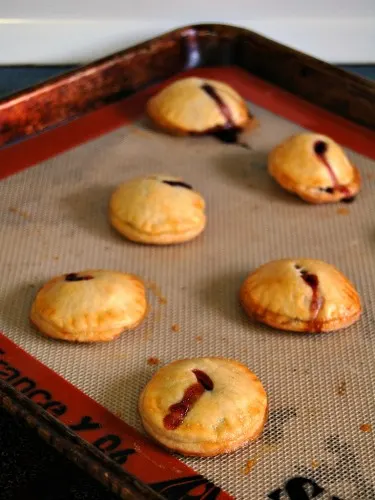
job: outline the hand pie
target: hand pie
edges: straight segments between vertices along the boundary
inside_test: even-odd
[[[185,242],[194,238],[203,231],[206,221],[204,200],[191,186],[174,177],[152,175],[147,177],[139,178],[127,182],[119,186],[112,196],[110,202],[109,215],[112,226],[128,239],[137,242],[152,244],[169,244]]]
[[[150,99],[147,104],[147,110],[150,117],[161,127],[173,134],[180,135],[195,134],[199,135],[208,134],[215,134],[226,142],[235,142],[236,133],[244,129],[251,121],[246,103],[236,91],[222,82],[194,77],[190,77],[176,81],[162,90]]]
[[[136,327],[143,319],[146,313],[147,307],[145,288],[140,279],[132,275],[119,272],[100,270],[88,270],[77,273],[71,273],[56,277],[45,284],[38,293],[32,306],[30,317],[31,321],[41,332],[50,337],[70,341],[85,342],[110,341],[125,330]]]
[[[361,307],[359,295],[353,286],[344,275],[331,265],[319,260],[307,259],[283,259],[270,262],[260,267],[246,278],[240,290],[240,300],[247,314],[252,317],[275,328],[299,332],[325,332],[337,330],[353,324],[359,317],[361,313]]]
[[[215,357],[188,359],[176,361],[160,369],[147,384],[140,396],[139,403],[139,410],[145,430],[157,441],[167,448],[189,456],[211,456],[231,452],[257,438],[263,429],[267,415],[267,395],[259,379],[245,366],[233,360]]]
[[[341,147],[329,137],[312,133],[304,133],[289,138],[277,147],[269,154],[268,167],[269,172],[281,186],[305,200],[312,203],[327,203],[341,201],[352,201],[360,189],[360,175],[358,169],[350,163]]]

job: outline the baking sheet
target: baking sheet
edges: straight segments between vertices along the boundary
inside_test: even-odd
[[[1,242],[0,267],[2,278],[0,285],[1,329],[15,342],[135,428],[142,430],[137,412],[137,402],[140,391],[159,366],[179,358],[216,355],[234,358],[246,364],[260,377],[269,395],[270,415],[264,434],[258,441],[230,455],[208,459],[182,459],[239,499],[283,498],[302,499],[302,492],[312,493],[314,487],[295,480],[299,476],[313,480],[324,490],[322,498],[375,499],[375,466],[374,439],[368,424],[375,424],[374,389],[374,345],[372,329],[375,308],[374,225],[375,203],[375,175],[374,162],[349,150],[348,155],[360,169],[364,188],[353,204],[310,206],[280,189],[266,173],[266,156],[271,147],[302,128],[250,103],[250,107],[261,125],[246,138],[252,150],[220,143],[213,138],[174,138],[153,130],[146,120],[124,127],[2,181],[0,185]],[[364,312],[359,322],[345,330],[329,334],[303,335],[277,331],[249,321],[238,304],[238,290],[246,274],[268,260],[285,257],[307,257],[323,259],[337,266],[354,282],[362,298]],[[139,274],[148,284],[152,310],[145,322],[135,330],[122,334],[115,342],[95,345],[76,345],[49,340],[41,336],[28,324],[28,313],[38,287],[52,276],[88,268],[109,268]],[[160,248],[127,242],[110,227],[107,220],[108,199],[116,185],[136,175],[163,173],[181,176],[203,194],[207,203],[208,226],[202,236],[187,244]]]

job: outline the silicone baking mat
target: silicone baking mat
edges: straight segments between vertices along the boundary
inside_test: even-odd
[[[357,499],[370,500],[375,498],[375,459],[372,427],[375,423],[374,392],[375,385],[373,324],[375,307],[374,225],[375,213],[375,161],[348,149],[349,158],[360,168],[364,187],[354,203],[312,206],[283,191],[267,174],[266,157],[270,149],[289,135],[303,130],[300,126],[250,102],[249,107],[260,124],[246,139],[250,149],[224,144],[211,137],[174,138],[155,130],[145,118],[129,124],[3,180],[0,185],[1,249],[0,258],[1,330],[14,342],[137,430],[143,432],[137,412],[137,402],[140,391],[159,367],[178,358],[201,356],[222,356],[234,358],[249,366],[261,379],[269,395],[270,411],[268,422],[261,438],[233,454],[215,458],[181,460],[239,499]],[[269,260],[285,257],[307,257],[323,259],[341,269],[355,284],[362,298],[364,312],[359,321],[349,328],[335,333],[314,335],[281,332],[247,320],[238,303],[238,290],[247,273]],[[132,272],[141,276],[148,285],[151,311],[144,323],[134,331],[124,332],[115,342],[89,345],[68,344],[43,338],[28,323],[28,313],[38,287],[52,276],[88,268],[106,268]],[[133,177],[154,173],[164,173],[181,176],[206,198],[208,223],[202,236],[188,244],[164,247],[144,246],[128,242],[110,228],[107,218],[108,199],[116,185]]]

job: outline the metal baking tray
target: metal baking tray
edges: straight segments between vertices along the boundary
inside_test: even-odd
[[[0,256],[1,283],[0,403],[38,429],[43,437],[124,498],[221,499],[291,498],[374,499],[375,461],[371,426],[375,416],[372,323],[375,312],[373,254],[375,127],[375,85],[241,28],[218,25],[202,25],[182,28],[49,81],[0,102],[0,150],[2,249]],[[144,436],[137,413],[138,393],[158,367],[177,358],[218,354],[243,361],[262,379],[270,398],[270,417],[261,439],[236,453],[211,459],[183,458],[168,454]],[[342,269],[357,285],[365,308],[361,321],[341,332],[318,335],[299,335],[276,331],[249,321],[238,306],[238,290],[245,274],[269,259],[302,255],[327,260]],[[81,346],[44,339],[28,324],[28,311],[39,285],[54,275],[92,267],[111,268],[134,272],[147,280],[152,311],[143,325],[108,344]],[[202,236],[189,244],[162,248],[133,245],[112,231],[107,220],[107,201],[115,184],[139,174],[156,172],[178,174],[194,185],[208,201],[208,227]],[[248,149],[220,143],[211,137],[172,138],[154,129],[143,115],[146,99],[171,79],[191,74],[224,80],[242,93],[259,125],[247,138]],[[362,173],[364,188],[353,205],[310,206],[282,191],[268,176],[265,167],[268,150],[288,135],[306,129],[328,134],[343,145]]]

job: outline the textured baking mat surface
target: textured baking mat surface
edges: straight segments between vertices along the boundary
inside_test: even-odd
[[[1,330],[20,346],[137,429],[142,430],[137,412],[138,394],[159,366],[147,363],[150,357],[158,358],[161,365],[179,358],[199,356],[219,356],[232,357],[248,365],[261,379],[269,395],[270,413],[267,428],[260,439],[233,454],[211,459],[183,459],[196,470],[207,476],[239,499],[286,498],[296,499],[313,498],[318,489],[298,477],[308,478],[325,491],[318,498],[338,498],[342,500],[375,499],[375,465],[374,438],[369,424],[375,425],[374,392],[375,384],[373,323],[375,307],[375,228],[375,170],[373,162],[358,154],[347,151],[363,176],[363,190],[354,203],[319,206],[309,205],[281,190],[266,173],[266,156],[271,147],[301,128],[256,106],[250,106],[261,125],[246,139],[253,149],[223,144],[212,138],[174,138],[152,130],[145,121],[124,127],[2,181],[0,185],[1,229]],[[335,333],[315,335],[281,332],[249,321],[238,305],[238,290],[246,274],[268,260],[285,257],[307,257],[323,259],[337,266],[354,282],[362,297],[364,312],[360,320],[350,328]],[[54,275],[82,270],[88,268],[107,268],[137,273],[148,282],[152,310],[145,322],[135,330],[123,334],[113,343],[80,345],[48,340],[37,333],[28,323],[29,309],[39,286]],[[208,225],[203,235],[188,244],[165,247],[141,246],[126,241],[109,226],[107,218],[108,199],[115,185],[136,176],[152,173],[165,173],[180,176],[202,193],[207,202]]]

